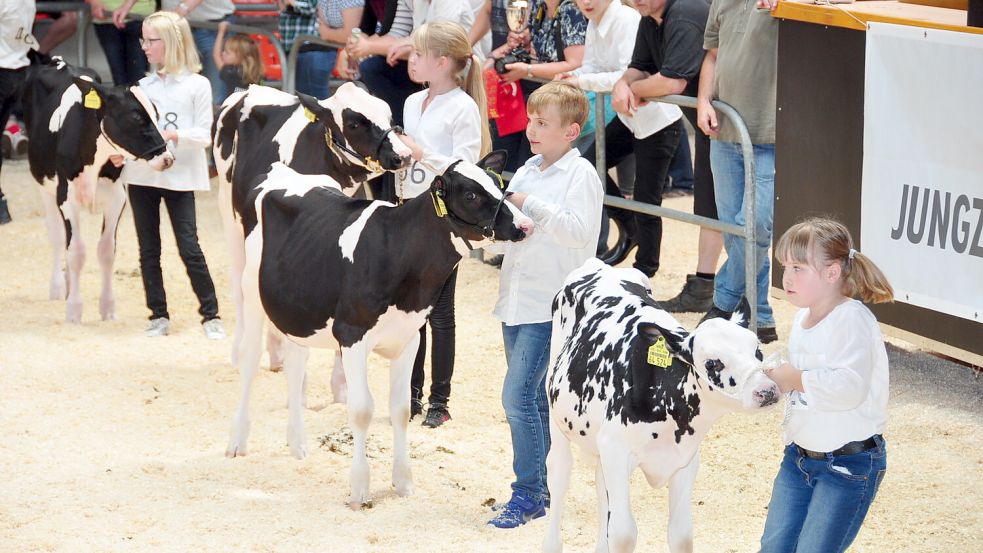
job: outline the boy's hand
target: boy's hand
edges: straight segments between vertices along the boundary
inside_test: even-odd
[[[528,194],[524,192],[515,192],[508,196],[507,200],[521,210],[525,200],[527,198]]]
[[[802,380],[801,378],[802,372],[787,362],[774,369],[765,370],[765,374],[775,382],[783,393],[787,393],[794,390],[803,391]]]

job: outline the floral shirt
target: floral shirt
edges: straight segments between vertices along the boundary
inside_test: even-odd
[[[531,40],[534,51],[539,62],[543,63],[560,61],[558,52],[563,48],[585,44],[588,21],[576,6],[573,0],[562,0],[555,13],[551,15],[544,0],[532,0],[530,7],[530,20]],[[556,25],[560,25],[559,34],[562,41],[562,46],[557,43],[556,38],[557,34]]]

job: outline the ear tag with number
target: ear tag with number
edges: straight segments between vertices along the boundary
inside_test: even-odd
[[[101,105],[101,99],[98,94],[93,88],[84,96],[84,107],[90,109],[100,109]]]
[[[316,117],[314,113],[308,108],[304,107],[304,114],[307,119],[311,122],[315,122],[316,121]]]
[[[649,364],[665,368],[672,364],[672,357],[667,348],[665,338],[661,335],[655,343],[648,348],[647,357],[647,361]]]
[[[438,217],[444,217],[447,215],[447,211],[446,206],[442,198],[435,192],[432,196],[434,203],[435,210]]]

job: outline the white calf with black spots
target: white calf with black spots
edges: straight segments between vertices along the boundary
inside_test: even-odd
[[[670,516],[668,535],[669,549],[673,553],[692,551],[691,495],[698,467],[700,443],[715,420],[732,411],[757,411],[776,403],[780,393],[776,385],[761,372],[757,336],[734,321],[710,319],[690,333],[650,298],[648,280],[636,269],[615,269],[593,258],[569,276],[554,302],[552,357],[547,379],[552,444],[547,460],[548,485],[552,499],[544,552],[556,553],[562,550],[561,521],[573,461],[571,443],[596,462],[596,478],[599,509],[597,552],[633,552],[638,532],[629,506],[630,473],[640,467],[652,487],[669,486]]]

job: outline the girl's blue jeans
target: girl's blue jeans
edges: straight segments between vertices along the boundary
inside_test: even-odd
[[[839,553],[845,551],[856,537],[886,471],[886,446],[881,436],[874,436],[879,447],[852,455],[834,456],[827,454],[825,459],[815,459],[802,455],[793,443],[786,447],[781,467],[775,481],[761,544],[761,553]]]
[[[550,446],[547,398],[545,388],[545,377],[548,364],[552,322],[508,326],[503,324],[503,330],[506,358],[508,367],[503,387],[502,401],[510,428],[513,448],[513,469],[517,480],[512,485],[513,491],[518,491],[534,502],[541,502],[547,494],[546,481],[546,456]]]

